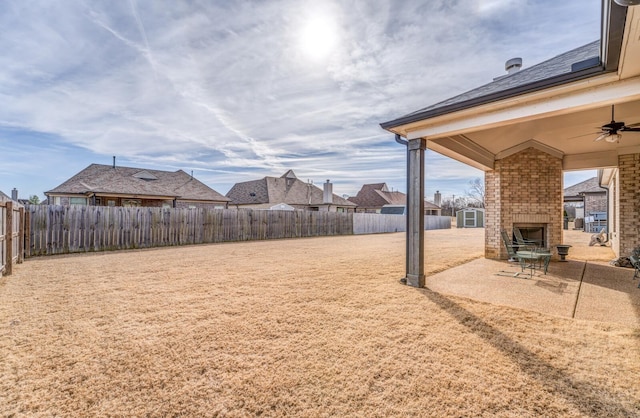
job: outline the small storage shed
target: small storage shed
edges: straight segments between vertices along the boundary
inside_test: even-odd
[[[484,227],[484,209],[480,208],[465,208],[456,212],[456,224],[458,228],[475,228]]]

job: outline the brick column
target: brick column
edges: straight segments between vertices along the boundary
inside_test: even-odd
[[[640,154],[627,154],[618,156],[619,177],[619,256],[628,256],[634,248],[640,244],[640,193],[638,185],[640,184]]]

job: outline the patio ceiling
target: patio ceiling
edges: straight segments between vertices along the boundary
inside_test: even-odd
[[[640,124],[640,6],[622,9],[626,14],[624,31],[618,34],[618,44],[614,51],[606,37],[615,35],[616,27],[608,28],[603,39],[602,70],[594,74],[529,92],[525,91],[514,95],[465,107],[464,103],[453,111],[439,112],[427,111],[422,119],[419,112],[383,125],[385,129],[410,139],[425,137],[428,141],[428,148],[483,170],[493,169],[493,162],[527,147],[533,146],[562,158],[564,170],[607,167],[616,166],[618,154],[640,152],[640,132],[622,132],[622,139],[617,143],[593,140],[599,135],[601,126],[611,121],[611,106],[615,104],[615,120],[629,125]],[[605,29],[609,22],[605,12]],[[610,61],[615,60],[614,64],[607,63],[607,54]]]

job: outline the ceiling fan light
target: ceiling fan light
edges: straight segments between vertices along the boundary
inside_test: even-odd
[[[610,143],[614,143],[619,142],[622,137],[622,135],[618,133],[614,134],[612,134],[606,137],[605,140]]]

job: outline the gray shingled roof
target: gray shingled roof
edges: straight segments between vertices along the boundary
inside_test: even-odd
[[[593,177],[584,181],[571,186],[564,189],[564,196],[578,196],[584,193],[604,193],[607,191],[599,186],[599,182],[597,177]]]
[[[308,206],[323,205],[323,190],[312,184],[306,183],[298,179],[292,171],[288,170],[282,177],[265,177],[258,180],[236,183],[229,191],[226,196],[231,199],[231,203],[240,205],[277,204],[284,203],[289,205]],[[356,205],[333,193],[333,205],[352,207]]]
[[[224,202],[229,201],[229,199],[181,170],[174,172],[126,167],[96,164],[92,164],[63,183],[46,193],[59,194],[111,193],[116,194],[157,196],[178,198],[186,200],[194,200]]]
[[[557,56],[548,60],[517,72],[498,78],[490,83],[408,114],[393,121],[382,123],[383,127],[387,128],[402,125],[408,119],[422,115],[427,119],[431,114],[448,113],[446,108],[467,107],[474,107],[476,101],[489,100],[492,96],[516,90],[546,80],[584,70],[580,67],[571,69],[573,65],[588,61],[587,67],[599,65],[600,41],[598,40]],[[464,105],[468,102],[468,106]]]
[[[386,183],[378,183],[374,184],[364,184],[356,196],[349,197],[348,200],[362,207],[381,207],[387,204],[404,205],[406,201],[406,197],[404,193],[388,190]]]

